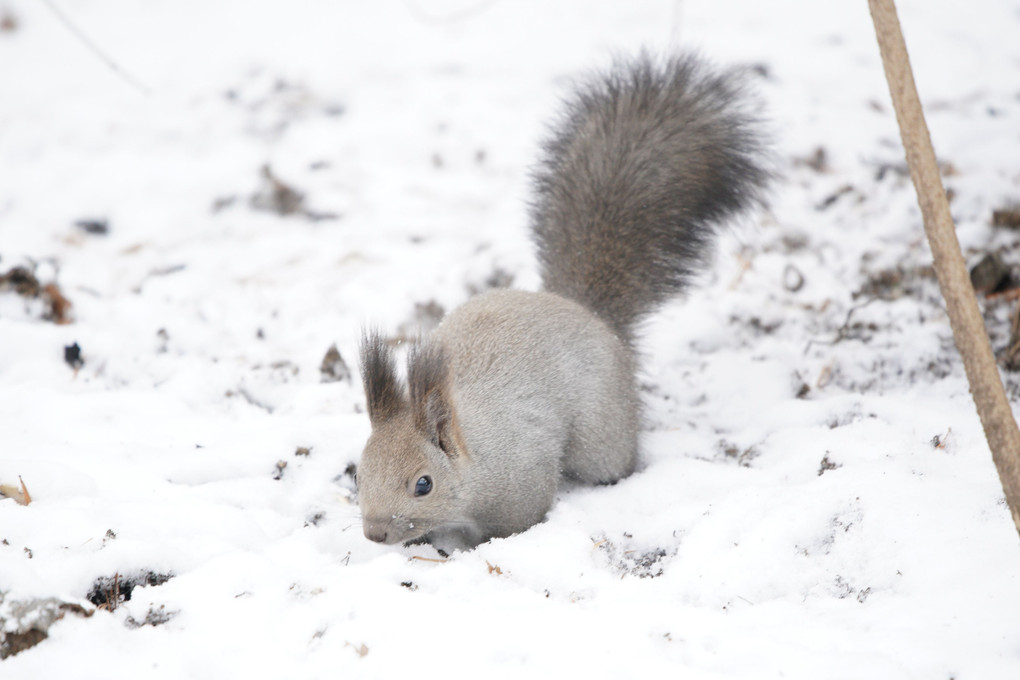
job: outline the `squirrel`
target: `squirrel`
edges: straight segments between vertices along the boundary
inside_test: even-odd
[[[363,331],[360,347],[361,370],[371,431],[355,476],[365,537],[383,544],[430,542],[441,549],[468,549],[490,539],[518,533],[542,521],[551,507],[561,476],[595,485],[616,483],[636,470],[641,407],[637,383],[636,328],[643,319],[686,286],[705,261],[721,223],[763,202],[770,175],[766,140],[744,94],[741,77],[716,70],[696,55],[683,54],[659,62],[644,53],[585,79],[565,102],[565,114],[554,124],[534,174],[530,221],[540,267],[542,291],[494,290],[477,295],[449,314],[431,334],[412,343],[407,354],[406,386],[398,375],[395,351],[378,331]]]

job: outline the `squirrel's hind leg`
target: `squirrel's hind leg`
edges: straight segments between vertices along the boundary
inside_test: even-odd
[[[591,484],[610,484],[630,475],[634,470],[637,462],[638,444],[638,419],[637,398],[631,389],[619,389],[618,385],[614,392],[595,403],[589,403],[586,408],[576,416],[561,465],[564,476]]]

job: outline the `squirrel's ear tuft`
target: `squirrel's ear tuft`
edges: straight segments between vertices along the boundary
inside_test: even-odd
[[[373,331],[363,333],[360,347],[361,373],[365,391],[368,414],[372,423],[382,422],[394,415],[401,409],[405,402],[402,388],[397,379],[394,353],[380,333]]]
[[[422,341],[413,346],[408,357],[408,381],[412,411],[416,427],[430,439],[432,443],[449,456],[456,457],[464,453],[448,385],[449,366],[441,346],[433,342]]]

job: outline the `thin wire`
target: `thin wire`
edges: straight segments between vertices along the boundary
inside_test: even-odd
[[[150,89],[122,68],[96,44],[61,10],[50,0],[43,0],[43,2],[56,17],[63,23],[65,27],[99,59],[117,74],[122,79],[138,91],[147,96],[151,94]]]

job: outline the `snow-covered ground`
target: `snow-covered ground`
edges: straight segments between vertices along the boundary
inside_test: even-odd
[[[45,299],[0,292],[0,485],[27,487],[33,502],[0,501],[0,624],[9,636],[65,606],[44,641],[0,662],[0,678],[437,677],[1020,678],[1020,545],[970,399],[929,261],[865,2],[429,0],[335,1],[60,0],[54,4],[123,71],[112,70],[42,2],[0,1],[0,276],[23,265],[70,300],[69,324],[55,324]],[[754,67],[783,173],[769,211],[732,230],[698,288],[648,324],[643,343],[648,423],[640,472],[610,488],[565,487],[545,524],[443,560],[430,547],[385,547],[363,538],[349,474],[369,429],[354,360],[362,323],[413,333],[417,304],[450,309],[498,279],[533,290],[537,277],[526,230],[527,173],[546,125],[574,75],[644,47],[655,53],[694,48],[719,63]],[[994,250],[1018,265],[1017,233],[991,226],[991,211],[1020,202],[1020,9],[1016,3],[903,1],[899,12],[969,263]],[[1014,301],[981,299],[996,350],[1007,343]],[[355,377],[324,383],[319,365],[334,342]],[[145,580],[113,612],[89,603]],[[85,363],[75,371],[64,356],[75,342]],[[1009,392],[1020,404],[1020,377],[1006,374]]]

